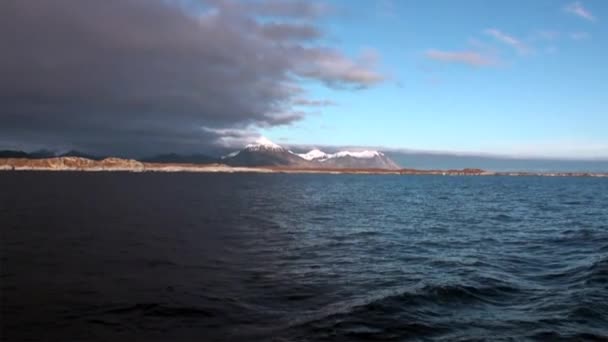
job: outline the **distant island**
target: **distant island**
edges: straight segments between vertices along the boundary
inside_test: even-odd
[[[228,154],[219,158],[213,158],[202,155],[181,156],[176,154],[166,154],[140,160],[111,157],[99,157],[76,151],[72,151],[56,156],[46,151],[30,154],[19,151],[0,151],[0,170],[9,171],[83,171],[162,172],[214,172],[299,173],[351,174],[435,175],[458,176],[550,176],[589,177],[608,177],[608,173],[586,172],[504,172],[487,171],[477,168],[449,169],[448,170],[402,168],[382,152],[373,150],[340,151],[333,153],[326,153],[318,149],[314,149],[306,153],[295,153],[264,138],[260,138],[254,143],[246,145],[243,149]]]
[[[53,157],[40,159],[20,158],[0,158],[0,171],[72,171],[95,172],[186,172],[212,173],[216,172],[235,173],[241,172],[260,173],[292,173],[347,174],[435,175],[454,176],[556,176],[579,177],[608,177],[608,173],[560,172],[556,173],[520,172],[496,172],[477,169],[445,170],[423,170],[402,168],[398,169],[358,168],[312,168],[281,166],[232,166],[217,163],[209,164],[163,163],[143,162],[132,159],[125,159],[112,157],[99,160],[94,160],[81,157]]]

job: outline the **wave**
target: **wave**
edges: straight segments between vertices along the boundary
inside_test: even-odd
[[[496,285],[478,286],[457,284],[441,285],[428,285],[413,289],[395,289],[382,291],[362,298],[358,298],[333,304],[314,314],[309,315],[298,321],[292,321],[287,329],[312,332],[317,338],[327,334],[338,334],[346,339],[389,339],[431,335],[448,332],[449,328],[438,323],[435,318],[441,315],[442,311],[449,307],[485,305],[500,305],[502,299],[519,294],[522,290],[509,284],[496,281]]]
[[[586,284],[601,284],[605,285],[608,284],[608,257],[601,259],[591,265],[588,269],[588,273],[586,279]]]
[[[561,284],[577,285],[583,283],[588,285],[593,284],[608,284],[608,256],[591,263],[579,265],[572,267],[568,267],[557,272],[542,274],[536,278],[540,280],[552,282],[558,282]]]

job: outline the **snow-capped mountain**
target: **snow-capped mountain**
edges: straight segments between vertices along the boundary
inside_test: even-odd
[[[384,156],[383,152],[366,150],[364,151],[341,151],[331,154],[329,154],[317,149],[314,149],[304,154],[297,154],[301,157],[307,160],[312,160],[323,161],[329,159],[348,157],[367,159]]]
[[[297,154],[304,159],[314,162],[317,167],[319,166],[327,168],[371,168],[394,169],[398,169],[398,166],[381,152],[373,150],[355,151],[341,151],[329,154],[318,149],[314,149],[305,154]]]
[[[372,150],[356,151],[341,151],[334,153],[327,153],[318,149],[314,149],[306,153],[297,154],[279,145],[274,143],[265,137],[261,137],[253,143],[246,145],[244,149],[239,151],[234,152],[222,157],[222,162],[229,165],[242,166],[284,166],[306,168],[348,168],[359,169],[363,168],[390,169],[397,169],[400,167],[381,152]]]
[[[299,156],[262,136],[253,143],[246,145],[244,149],[234,152],[222,157],[222,162],[229,165],[236,166],[283,166],[308,167],[309,162]]]
[[[235,151],[226,155],[221,157],[222,160],[227,159],[233,158],[237,156],[243,152],[291,152],[286,150],[286,149],[275,143],[265,137],[260,137],[254,142],[246,145],[243,150]]]
[[[260,137],[253,143],[247,144],[244,149],[250,151],[275,151],[280,152],[287,151],[286,149],[275,143],[265,137]]]
[[[368,150],[364,151],[340,151],[332,154],[328,154],[323,158],[312,160],[326,168],[339,168],[362,169],[399,169],[400,167],[383,153],[378,151],[373,151]]]

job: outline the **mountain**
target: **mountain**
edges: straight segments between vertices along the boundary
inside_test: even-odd
[[[40,150],[28,153],[26,152],[14,150],[2,150],[0,153],[0,158],[23,158],[36,159],[51,158],[56,156],[52,151],[44,150]]]
[[[314,149],[305,154],[299,154],[300,157],[313,162],[325,168],[340,168],[363,169],[377,168],[378,169],[399,169],[400,167],[382,152],[366,150],[364,151],[342,151],[331,154],[326,153],[317,149]]]
[[[218,159],[206,155],[200,154],[182,155],[174,153],[170,153],[168,154],[162,154],[142,159],[141,161],[145,162],[156,163],[166,163],[189,164],[204,164],[217,163]]]
[[[7,150],[0,150],[0,158],[29,158],[29,154],[25,152],[21,151]]]
[[[62,154],[58,155],[51,151],[47,150],[40,150],[27,153],[27,152],[11,150],[2,150],[0,153],[0,158],[18,158],[39,159],[43,159],[59,157],[75,157],[93,160],[101,160],[105,158],[89,154],[74,150],[69,151]]]
[[[317,149],[313,149],[307,153],[298,154],[276,144],[266,138],[262,137],[254,143],[246,145],[244,149],[227,155],[222,158],[221,162],[233,166],[279,166],[299,168],[340,169],[346,168],[353,169],[399,169],[399,166],[395,163],[383,153],[378,151],[342,151],[330,154]]]
[[[318,149],[314,149],[306,153],[299,154],[272,142],[266,138],[262,137],[253,143],[246,145],[242,150],[233,152],[219,159],[200,154],[182,155],[173,153],[163,154],[141,159],[145,163],[168,164],[206,164],[219,163],[231,166],[240,166],[251,167],[266,166],[299,169],[373,169],[395,170],[401,168],[382,152],[370,150],[362,151],[341,151],[334,153],[327,153]],[[29,153],[18,151],[0,151],[0,158],[55,159],[61,166],[64,160],[72,164],[74,160],[106,161],[113,159],[88,154],[73,150],[57,156],[53,153],[48,151],[41,151]],[[94,169],[107,166],[102,163],[91,166],[86,166]],[[33,167],[41,167],[37,163]],[[79,167],[70,164],[70,167]]]
[[[310,163],[296,154],[282,147],[263,137],[254,143],[246,145],[244,149],[222,157],[222,163],[232,166],[279,166],[302,167],[310,167]]]

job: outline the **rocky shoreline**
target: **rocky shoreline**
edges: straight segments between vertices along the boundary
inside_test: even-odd
[[[561,177],[608,177],[608,173],[568,172],[496,172],[477,169],[445,170],[391,169],[362,169],[340,168],[301,168],[268,166],[270,167],[238,167],[221,164],[189,164],[167,163],[155,163],[143,162],[132,159],[125,159],[112,157],[101,160],[94,160],[78,157],[56,157],[54,158],[35,159],[21,158],[0,158],[0,171],[71,171],[94,172],[189,172],[212,173],[218,172],[231,173],[242,172],[265,173],[302,173],[325,174],[380,174],[403,175],[432,175],[455,176],[538,176]]]

